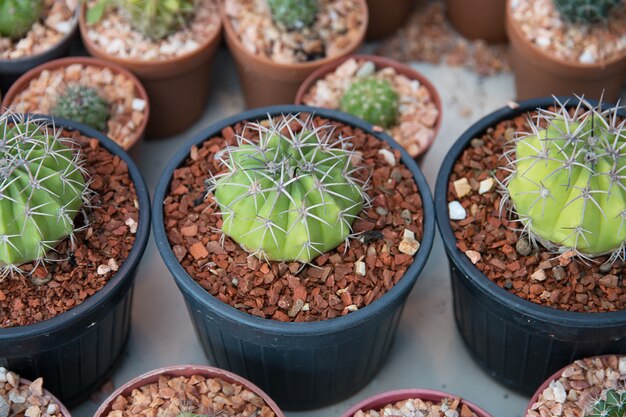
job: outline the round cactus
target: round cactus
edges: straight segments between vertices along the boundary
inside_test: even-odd
[[[102,132],[106,132],[107,128],[107,122],[110,117],[110,106],[108,102],[100,96],[97,89],[90,87],[79,85],[69,85],[63,95],[58,98],[55,108],[51,112],[56,116],[75,121],[84,124]]]
[[[370,77],[355,80],[349,87],[341,98],[340,107],[341,111],[354,115],[372,124],[386,128],[393,125],[397,117],[399,102],[398,94],[389,81]]]
[[[10,120],[11,115],[7,112],[0,116],[0,223],[0,269],[3,275],[12,271],[19,271],[19,265],[33,261],[43,261],[48,251],[53,249],[59,241],[71,235],[73,231],[73,219],[87,199],[87,188],[83,175],[80,154],[71,148],[71,140],[61,137],[61,132],[45,126],[45,122],[31,119],[18,120],[14,125]]]
[[[267,0],[274,21],[279,24],[290,30],[298,30],[312,26],[316,19],[318,11],[318,0]]]
[[[558,9],[559,13],[564,20],[576,23],[580,23],[591,24],[606,20],[612,12],[623,4],[623,0],[553,0],[554,5]]]
[[[512,201],[514,210],[531,239],[538,241],[549,249],[561,252],[572,250],[583,257],[593,257],[606,254],[623,257],[626,238],[626,126],[617,116],[618,107],[602,110],[581,99],[573,117],[568,111],[566,104],[559,103],[558,111],[540,110],[537,119],[531,121],[532,133],[517,135],[514,153],[508,154],[511,174],[505,181],[506,188],[504,198]]]
[[[585,413],[585,417],[626,417],[626,392],[622,389],[611,388],[606,390],[602,393],[601,397],[594,401],[589,410]]]
[[[0,36],[8,37],[14,39],[18,39],[22,37],[29,31],[32,26],[40,17],[43,7],[43,0],[0,0]]]
[[[269,128],[259,124],[248,125],[244,131],[253,129],[258,131],[259,141],[254,143],[242,135],[237,137],[237,147],[228,147],[219,158],[228,170],[215,178],[210,188],[220,208],[223,219],[222,231],[249,252],[267,260],[308,262],[315,257],[336,247],[350,235],[352,223],[369,200],[363,189],[364,183],[352,176],[357,168],[353,168],[350,160],[353,152],[346,149],[346,138],[333,139],[331,125],[315,127],[310,119],[302,120],[295,116],[282,116],[278,122],[270,121]],[[297,121],[300,125],[298,132],[294,131],[293,126]]]

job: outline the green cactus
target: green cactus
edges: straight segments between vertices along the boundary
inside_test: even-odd
[[[372,77],[367,77],[354,81],[345,92],[340,101],[340,110],[344,112],[352,114],[374,125],[386,128],[392,125],[396,120],[398,112],[399,102],[399,98],[397,93],[389,81]]]
[[[6,112],[0,118],[0,275],[4,276],[11,272],[20,272],[19,265],[32,261],[43,262],[47,252],[53,249],[60,240],[72,235],[73,229],[73,219],[87,200],[88,191],[83,174],[82,162],[79,152],[72,150],[72,140],[61,136],[61,131],[46,127],[45,121],[18,117]],[[11,124],[12,116],[18,119],[16,124]]]
[[[269,127],[259,124],[247,124],[246,130],[257,130],[259,137],[258,142],[253,142],[243,136],[238,136],[237,147],[228,147],[219,158],[228,170],[212,180],[210,188],[220,208],[223,219],[222,231],[249,252],[266,260],[308,262],[315,257],[336,247],[350,235],[352,223],[369,199],[362,189],[366,184],[353,176],[357,168],[353,168],[350,161],[353,151],[346,150],[346,138],[332,139],[332,125],[314,127],[310,118],[303,121],[296,115],[281,117],[269,123]],[[296,134],[293,123],[299,123],[300,129]]]
[[[0,0],[0,36],[16,39],[22,38],[31,28],[33,24],[39,20],[43,7],[43,0]]]
[[[318,0],[267,0],[273,20],[284,27],[289,30],[300,30],[304,28],[312,26],[316,19],[319,7]]]
[[[614,10],[623,5],[623,0],[552,0],[555,6],[564,20],[575,23],[591,24],[606,20]]]
[[[107,122],[110,117],[110,106],[108,102],[100,96],[97,89],[90,87],[79,85],[69,85],[66,90],[58,99],[55,107],[51,112],[56,116],[75,121],[84,124],[102,132],[106,132],[107,128]]]
[[[626,392],[622,389],[611,388],[604,391],[600,398],[597,399],[591,406],[589,410],[585,413],[585,417],[626,417]]]
[[[505,180],[504,201],[511,200],[515,211],[524,229],[533,241],[538,241],[551,250],[562,252],[572,250],[583,258],[609,254],[623,257],[626,240],[626,123],[619,121],[617,114],[619,106],[603,110],[599,107],[594,107],[583,99],[579,99],[574,116],[568,112],[569,103],[559,103],[556,111],[540,110],[537,118],[531,121],[531,133],[516,135],[514,152],[507,153],[511,175]]]

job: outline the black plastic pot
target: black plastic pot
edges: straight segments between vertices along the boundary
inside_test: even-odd
[[[346,398],[366,385],[379,371],[392,344],[404,303],[426,261],[432,246],[434,234],[434,213],[429,188],[417,165],[401,147],[385,134],[372,131],[372,126],[356,118],[333,110],[289,105],[255,109],[215,123],[191,139],[169,162],[158,183],[154,197],[153,216],[154,237],[161,255],[183,294],[196,332],[211,363],[241,375],[257,384],[275,400],[281,408],[294,410],[321,407]],[[199,145],[209,138],[219,135],[222,129],[241,121],[262,119],[281,114],[298,112],[311,113],[357,127],[389,143],[402,154],[402,161],[412,172],[420,190],[424,209],[424,236],[414,261],[402,279],[385,295],[370,305],[347,315],[329,320],[311,323],[285,323],[256,317],[240,311],[220,301],[209,294],[189,276],[174,256],[166,235],[163,214],[163,202],[169,188],[173,172],[188,156],[192,145]]]
[[[115,275],[103,288],[76,307],[51,319],[30,325],[10,328],[0,328],[0,365],[32,380],[44,376],[46,389],[50,391],[69,407],[85,400],[108,379],[122,358],[129,335],[133,285],[137,266],[144,252],[150,232],[150,199],[144,180],[132,159],[120,146],[96,130],[65,119],[54,118],[55,125],[80,132],[86,136],[98,139],[103,147],[121,159],[128,165],[130,176],[135,185],[140,211],[140,217],[134,245],[125,261]],[[37,116],[51,121],[50,116]]]
[[[499,287],[476,268],[456,246],[456,241],[450,225],[447,197],[448,179],[454,164],[472,139],[480,136],[489,128],[498,123],[539,108],[545,108],[554,105],[554,98],[540,98],[522,102],[515,108],[505,107],[484,117],[464,132],[447,154],[439,172],[435,192],[435,203],[438,226],[448,255],[454,301],[454,314],[457,326],[468,349],[479,365],[499,382],[514,390],[530,396],[545,379],[559,369],[579,358],[607,353],[626,354],[626,311],[603,313],[580,313],[563,311],[539,305],[520,298]],[[561,96],[560,101],[564,102],[567,98]],[[575,104],[577,99],[572,97],[571,102]]]

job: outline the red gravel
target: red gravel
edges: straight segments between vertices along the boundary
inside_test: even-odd
[[[221,136],[211,138],[203,143],[200,148],[193,148],[183,167],[175,171],[169,193],[164,202],[165,226],[173,252],[189,275],[211,294],[225,303],[256,316],[283,321],[316,321],[340,316],[365,306],[380,297],[402,278],[414,257],[399,252],[398,247],[406,227],[414,232],[418,241],[422,240],[423,228],[422,201],[410,171],[403,165],[389,166],[378,152],[381,148],[392,150],[387,144],[364,132],[332,121],[338,128],[335,133],[351,137],[356,150],[361,152],[369,169],[360,170],[363,177],[373,173],[369,194],[373,202],[372,207],[363,211],[361,220],[357,219],[353,226],[354,232],[363,232],[366,243],[353,239],[347,251],[343,245],[313,260],[313,266],[303,266],[298,263],[271,262],[266,264],[249,255],[228,237],[222,247],[219,242],[221,235],[221,217],[213,212],[216,208],[211,199],[203,200],[205,179],[222,169],[215,164],[214,155],[227,143],[234,145],[234,133],[242,132],[242,124],[224,129]],[[366,263],[366,276],[354,274],[357,259]],[[329,121],[316,117],[315,124],[322,124]],[[393,151],[397,162],[401,159],[399,152]]]

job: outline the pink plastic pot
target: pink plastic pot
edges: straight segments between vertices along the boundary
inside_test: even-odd
[[[383,393],[370,397],[364,400],[352,407],[341,416],[344,417],[353,417],[355,413],[361,410],[366,410],[384,407],[385,405],[408,399],[417,398],[433,402],[439,402],[445,398],[454,398],[455,396],[444,392],[425,389],[403,389],[401,390],[396,390]],[[463,399],[462,403],[466,405],[479,417],[492,417],[491,415],[476,405]]]
[[[48,391],[44,389],[44,393],[47,395],[51,397],[52,402],[57,404],[61,413],[64,417],[72,417],[70,413],[66,407],[52,394]],[[30,384],[33,382],[22,378],[20,380],[21,385],[22,384]],[[44,386],[45,384],[45,379],[44,381]]]

